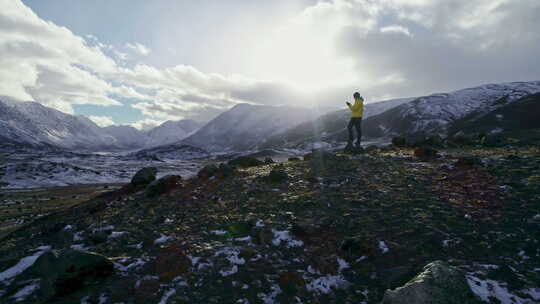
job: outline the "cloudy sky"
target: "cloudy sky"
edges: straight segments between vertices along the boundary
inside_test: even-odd
[[[539,80],[540,29],[540,1],[536,0],[275,0],[177,0],[90,0],[0,0],[0,97],[18,100],[32,100],[68,113],[85,115],[101,125],[128,124],[143,128],[171,119],[189,118],[205,121],[236,104],[244,102],[271,105],[299,105],[309,107],[341,107],[354,91],[360,91],[369,101],[423,95],[496,82]]]

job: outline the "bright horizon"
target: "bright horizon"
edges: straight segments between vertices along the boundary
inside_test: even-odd
[[[529,64],[540,52],[540,2],[532,0],[516,1],[497,0],[453,1],[451,6],[445,1],[413,0],[350,1],[343,0],[327,1],[304,0],[292,1],[158,1],[103,1],[61,0],[52,2],[33,0],[0,0],[0,95],[11,99],[36,101],[67,113],[87,116],[99,125],[126,124],[141,128],[158,124],[167,120],[192,119],[207,121],[237,103],[342,108],[354,91],[360,91],[369,102],[386,99],[424,95],[491,83],[536,80],[540,79],[540,66]]]

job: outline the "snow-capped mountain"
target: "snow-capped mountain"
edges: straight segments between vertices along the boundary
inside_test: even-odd
[[[100,130],[105,134],[110,136],[113,143],[119,147],[123,147],[127,149],[138,149],[145,146],[145,145],[148,140],[148,138],[145,133],[133,127],[124,125],[114,125],[110,126],[104,127]]]
[[[168,121],[146,132],[140,131],[130,126],[110,126],[101,128],[89,119],[83,116],[70,115],[42,105],[36,102],[18,102],[7,100],[0,100],[0,137],[4,149],[13,149],[22,147],[33,148],[45,148],[50,149],[54,147],[65,149],[88,150],[95,151],[141,149],[139,148],[159,146],[176,142],[184,138],[200,126],[197,122],[190,120]]]
[[[3,136],[20,143],[37,146],[44,144],[52,145],[58,147],[71,149],[75,148],[82,149],[88,149],[93,148],[104,149],[114,147],[112,138],[106,136],[101,132],[101,128],[87,118],[82,116],[75,116],[63,113],[54,109],[46,107],[36,102],[24,102],[0,101],[0,131]]]
[[[436,94],[418,98],[412,101],[368,119],[364,122],[364,131],[366,136],[375,138],[395,135],[418,136],[437,134],[446,137],[454,124],[470,115],[479,118],[503,106],[510,106],[515,102],[527,96],[540,92],[540,81],[533,81],[529,82],[517,82],[497,84],[489,84],[448,93]]]
[[[144,145],[146,147],[154,147],[158,146],[171,144],[176,143],[192,134],[193,132],[201,127],[201,124],[193,120],[187,119],[176,121],[167,121],[156,127],[145,132],[147,139]]]
[[[262,145],[262,147],[295,147],[309,143],[318,142],[327,137],[331,136],[336,133],[342,132],[346,127],[348,123],[350,115],[350,110],[345,108],[341,110],[326,114],[309,121],[296,125],[286,130],[267,139]],[[364,118],[374,116],[413,100],[415,98],[402,98],[370,103],[366,103],[364,110]]]
[[[244,104],[238,104],[229,110],[223,113],[183,141],[182,143],[193,146],[202,148],[210,152],[219,151],[239,151],[252,149],[271,136],[281,132],[292,126],[305,121],[314,117],[313,111],[308,109],[295,107],[279,106],[267,106]]]

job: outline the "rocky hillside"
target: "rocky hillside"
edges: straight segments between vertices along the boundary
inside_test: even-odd
[[[223,151],[244,151],[254,148],[270,137],[283,131],[293,126],[313,118],[315,114],[310,109],[281,106],[280,107],[243,104],[239,104],[220,115],[186,139],[182,141],[182,143],[202,148],[210,152]]]
[[[509,109],[515,106],[516,102],[540,92],[540,81],[519,82],[500,84],[493,84],[461,90],[446,94],[436,94],[416,99],[411,102],[388,111],[365,121],[365,135],[374,138],[387,136],[402,135],[414,137],[437,134],[443,136],[452,135],[448,133],[456,132],[462,122],[466,120],[469,126],[474,128],[477,120],[491,113],[502,107]],[[494,124],[493,129],[501,126]],[[484,122],[478,121],[479,126]]]
[[[5,303],[194,303],[493,303],[538,303],[540,299],[540,205],[540,130],[527,131],[527,142],[504,132],[506,145],[494,149],[475,142],[471,145],[434,151],[393,147],[368,149],[364,155],[346,155],[320,151],[283,163],[260,162],[246,159],[216,166],[205,167],[195,178],[187,180],[172,175],[155,181],[151,169],[144,170],[130,184],[28,223],[0,240],[0,302]],[[12,204],[22,192],[14,192],[3,198],[2,213],[8,218],[13,206],[30,210],[39,203]],[[395,289],[408,282],[405,288]]]

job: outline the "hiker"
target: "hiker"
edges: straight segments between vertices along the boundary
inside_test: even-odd
[[[364,107],[364,100],[360,93],[356,92],[353,95],[355,101],[353,106],[350,102],[346,102],[347,106],[351,109],[351,118],[348,125],[348,130],[349,138],[348,142],[347,147],[351,147],[354,139],[353,126],[356,130],[357,134],[356,148],[360,148],[362,133],[361,126]]]

